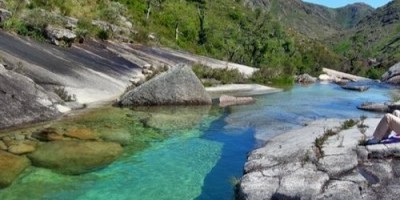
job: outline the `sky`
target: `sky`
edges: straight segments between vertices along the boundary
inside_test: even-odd
[[[304,2],[308,2],[322,5],[333,8],[342,7],[348,4],[350,4],[358,2],[362,2],[368,4],[373,7],[375,8],[380,7],[386,4],[392,0],[303,0]]]

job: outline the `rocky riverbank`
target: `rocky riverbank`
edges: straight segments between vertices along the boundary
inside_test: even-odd
[[[303,128],[280,135],[270,140],[264,147],[254,150],[249,156],[245,168],[245,173],[239,185],[239,195],[240,199],[330,199],[375,199],[384,197],[384,199],[395,199],[398,195],[399,184],[398,162],[397,156],[400,149],[399,144],[367,146],[359,146],[359,142],[365,139],[365,135],[370,136],[378,123],[379,119],[367,119],[360,128],[356,126],[336,133],[331,131],[337,131],[338,127],[344,127],[343,120],[332,120],[315,121]],[[368,127],[364,136],[362,127]]]

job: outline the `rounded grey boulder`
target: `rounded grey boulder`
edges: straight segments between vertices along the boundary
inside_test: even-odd
[[[118,105],[124,106],[157,105],[204,105],[211,104],[212,100],[204,88],[200,80],[196,76],[189,66],[179,65],[174,67],[170,70],[161,74],[147,82],[123,95]]]
[[[382,80],[384,82],[394,84],[399,84],[400,82],[400,63],[398,63],[396,64],[390,68],[389,69],[384,75],[383,73]]]

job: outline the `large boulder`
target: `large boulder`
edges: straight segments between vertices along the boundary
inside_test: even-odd
[[[304,74],[296,76],[296,81],[297,83],[308,84],[315,83],[317,80],[317,78],[310,76],[312,75],[307,74]]]
[[[4,22],[5,21],[11,17],[12,15],[12,13],[10,11],[3,9],[0,8],[0,23]]]
[[[30,79],[20,74],[4,69],[4,67],[0,66],[0,114],[1,118],[0,123],[0,129],[26,123],[42,121],[53,119],[61,114],[57,110],[53,105],[56,100],[49,96],[45,90]]]
[[[26,157],[18,156],[0,150],[0,188],[3,188],[8,186],[17,178],[19,174],[21,174],[30,164],[29,160]]]
[[[192,105],[211,104],[212,102],[210,97],[204,88],[200,80],[196,76],[189,66],[179,65],[172,69],[159,75],[147,82],[123,95],[119,103],[122,106],[151,105]]]
[[[45,30],[46,36],[50,39],[52,43],[58,46],[61,45],[66,45],[68,46],[72,44],[76,38],[77,36],[75,33],[68,29],[57,27],[55,27],[48,25]]]
[[[64,174],[80,174],[104,167],[111,163],[121,155],[123,151],[122,147],[118,143],[104,142],[69,141],[55,141],[42,144],[36,151],[28,155],[34,166],[49,168]]]
[[[382,81],[387,82],[385,83],[398,84],[400,83],[400,63],[398,63],[396,64],[390,68],[389,69],[382,77]]]

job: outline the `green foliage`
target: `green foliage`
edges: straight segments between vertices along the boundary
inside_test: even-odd
[[[55,0],[32,0],[31,4],[24,6],[32,13],[26,21],[29,26],[24,26],[14,23],[17,31],[25,35],[31,30],[42,30],[46,24],[63,24],[51,15],[39,15],[38,10],[43,9],[56,13],[79,18],[78,27],[76,31],[79,38],[96,37],[106,41],[112,33],[92,27],[91,20],[98,19],[118,24],[122,14],[134,23],[134,29],[138,32],[132,36],[135,41],[143,43],[155,43],[173,48],[180,49],[207,56],[260,68],[260,72],[250,79],[255,82],[266,84],[289,85],[293,84],[293,75],[300,73],[307,73],[315,75],[321,71],[322,67],[330,67],[335,68],[343,63],[341,58],[321,44],[312,40],[307,39],[285,27],[276,18],[273,12],[267,13],[259,9],[254,11],[243,5],[241,0],[225,0],[217,1],[195,0],[139,0],[135,1],[129,0],[99,0],[95,1]],[[231,79],[241,80],[235,76],[234,78],[224,77],[220,75],[224,82],[232,82]],[[157,36],[157,41],[152,41],[147,37],[151,33]]]
[[[359,121],[351,119],[344,121],[341,126],[341,128],[340,126],[341,130],[345,130],[350,128],[358,124],[359,122]]]
[[[247,81],[243,74],[242,74],[236,69],[230,69],[226,68],[222,69],[213,69],[209,67],[201,65],[193,65],[192,69],[199,79],[214,79],[219,81],[223,84],[240,83],[246,83]],[[210,85],[204,85],[207,86],[212,86]]]
[[[96,36],[100,39],[104,41],[109,39],[110,37],[110,32],[106,30],[101,29],[99,30],[98,31]]]
[[[3,23],[1,27],[6,30],[15,32],[20,35],[27,36],[31,37],[37,40],[42,41],[44,40],[44,38],[42,30],[31,26],[27,24],[23,21],[17,18],[13,17]]]
[[[63,101],[68,102],[76,101],[76,96],[74,95],[69,94],[68,91],[65,90],[65,87],[54,88],[54,93],[58,95]]]

